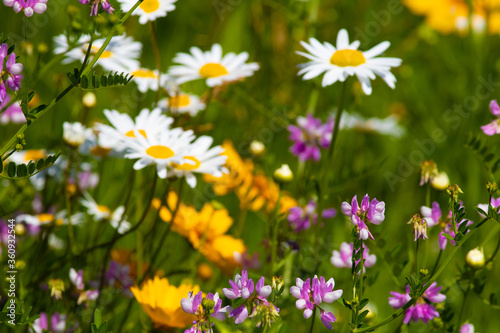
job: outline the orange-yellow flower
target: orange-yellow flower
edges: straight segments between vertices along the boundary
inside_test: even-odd
[[[166,278],[160,278],[156,276],[153,280],[149,280],[144,283],[142,289],[133,286],[131,290],[137,300],[157,327],[161,327],[184,328],[191,324],[196,317],[183,311],[181,307],[181,301],[191,290],[195,295],[200,289],[198,285],[182,284],[178,287],[171,285]]]

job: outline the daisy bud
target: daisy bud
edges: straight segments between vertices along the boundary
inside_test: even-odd
[[[262,142],[255,140],[251,142],[250,146],[250,150],[253,156],[254,155],[255,157],[259,157],[263,155],[265,151],[265,146]]]
[[[83,105],[87,108],[91,108],[95,106],[96,104],[96,96],[95,94],[91,92],[86,92],[88,93],[85,93],[82,99],[82,101]]]
[[[482,249],[475,248],[475,249],[469,251],[467,255],[466,256],[466,262],[469,267],[477,269],[483,267],[485,264],[485,260],[484,253]]]
[[[287,164],[282,164],[282,165],[279,169],[275,170],[274,174],[274,178],[279,182],[287,183],[293,180],[293,174],[290,168]]]
[[[16,224],[15,227],[15,234],[21,236],[25,234],[25,230],[26,230],[25,226],[22,224]]]
[[[438,172],[435,177],[431,178],[430,182],[432,187],[438,190],[445,190],[450,184],[449,178],[446,172]]]

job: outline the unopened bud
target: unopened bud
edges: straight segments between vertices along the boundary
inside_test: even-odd
[[[281,168],[276,169],[274,173],[274,177],[276,181],[286,183],[286,182],[290,182],[293,178],[293,174],[290,168],[287,164],[282,164]]]
[[[86,93],[85,93],[82,99],[82,101],[83,105],[87,108],[91,108],[95,106],[96,104],[96,95],[92,92],[88,92]]]
[[[447,187],[446,191],[448,195],[452,198],[454,202],[458,202],[458,196],[459,194],[463,194],[463,192],[460,187],[456,184]]]
[[[208,312],[208,311],[213,309],[215,305],[215,301],[207,298],[204,298],[201,303],[204,310]]]
[[[262,142],[255,140],[251,142],[250,146],[250,150],[252,154],[253,155],[257,157],[258,157],[263,155],[265,151],[265,146]]]
[[[483,267],[485,264],[485,257],[482,249],[476,248],[474,249],[469,251],[466,256],[466,262],[469,267],[477,269]]]
[[[438,190],[444,190],[450,185],[450,181],[448,176],[446,172],[439,172],[432,178],[431,178],[430,182],[432,187]]]
[[[496,183],[492,183],[488,182],[486,186],[488,191],[491,195],[495,194],[498,190],[498,185]]]
[[[21,236],[25,234],[25,230],[26,230],[25,226],[22,224],[16,224],[15,227],[15,234]]]

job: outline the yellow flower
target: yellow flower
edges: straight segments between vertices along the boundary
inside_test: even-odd
[[[217,209],[207,202],[199,212],[193,207],[180,203],[173,219],[172,230],[178,233],[188,239],[194,248],[198,250],[219,268],[225,275],[232,275],[236,267],[240,267],[240,263],[235,258],[234,254],[237,253],[243,254],[246,250],[244,243],[241,239],[237,239],[229,235],[225,234],[233,224],[233,220],[229,215],[227,209]],[[155,209],[159,209],[159,215],[162,220],[168,223],[172,223],[172,217],[177,205],[178,198],[176,192],[169,192],[167,199],[167,206],[162,206],[160,199],[155,199],[152,204]]]
[[[486,29],[491,34],[500,33],[500,0],[472,0],[472,13],[470,13],[469,5],[467,0],[404,0],[403,3],[411,10],[415,13],[426,17],[426,23],[433,29],[444,34],[449,34],[455,32],[462,34],[466,34],[470,29],[477,33],[483,33]]]
[[[156,325],[158,327],[169,327],[184,328],[191,324],[196,317],[183,311],[181,307],[181,300],[186,297],[191,290],[195,295],[200,289],[198,285],[193,286],[190,284],[182,284],[178,287],[169,284],[168,279],[164,278],[160,278],[156,276],[153,280],[149,280],[144,283],[142,289],[133,286],[131,290],[137,300],[148,315]]]
[[[208,183],[212,183],[214,191],[217,195],[224,195],[231,192],[235,192],[239,199],[241,208],[253,211],[264,210],[269,213],[274,211],[279,197],[279,186],[273,181],[263,174],[259,173],[254,173],[254,164],[249,160],[243,160],[238,153],[230,141],[225,141],[222,146],[225,150],[224,154],[228,157],[225,165],[229,172],[221,177],[217,178],[207,175],[204,176],[204,180]],[[282,198],[286,197],[285,202],[289,204],[292,198],[285,194]],[[284,210],[280,203],[280,213],[286,213],[289,209]],[[294,207],[287,205],[287,208]]]

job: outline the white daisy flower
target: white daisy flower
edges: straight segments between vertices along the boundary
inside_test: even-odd
[[[84,143],[85,141],[93,136],[93,133],[91,129],[87,129],[84,125],[79,122],[72,123],[64,122],[63,125],[63,138],[66,143],[74,147],[78,147]]]
[[[215,177],[221,177],[224,173],[228,173],[228,170],[223,166],[226,162],[227,156],[221,155],[224,151],[224,148],[217,146],[210,148],[213,142],[213,138],[206,136],[201,136],[191,144],[186,153],[183,163],[175,163],[173,162],[170,164],[173,176],[180,177],[185,177],[188,184],[193,188],[196,186],[197,181],[194,173],[209,174]]]
[[[134,165],[135,170],[141,169],[151,164],[156,164],[158,175],[161,179],[167,178],[167,168],[171,163],[184,164],[182,163],[195,164],[195,162],[190,160],[183,160],[186,155],[187,149],[194,138],[193,131],[185,131],[179,127],[171,130],[162,131],[159,136],[146,138],[135,131],[137,139],[130,139],[127,141],[128,145],[125,157],[132,159],[139,159]]]
[[[174,3],[178,0],[144,0],[140,5],[133,13],[132,15],[140,16],[139,21],[140,24],[145,24],[149,21],[155,21],[157,18],[166,16],[168,12],[171,12],[175,10],[175,6]],[[128,12],[135,5],[136,1],[134,0],[117,0],[121,4],[121,8],[124,12]]]
[[[80,200],[80,202],[83,206],[87,208],[87,214],[93,217],[97,221],[109,221],[112,227],[118,230],[118,233],[122,234],[130,229],[131,225],[128,221],[126,221],[124,216],[125,208],[122,206],[117,207],[114,212],[106,206],[95,203],[97,202],[85,191],[84,196],[85,198]]]
[[[148,90],[157,91],[159,87],[159,74],[157,70],[151,70],[144,68],[139,68],[129,73],[134,76],[133,81],[137,84],[139,92],[146,93]]]
[[[114,36],[96,63],[102,66],[106,71],[129,72],[133,69],[139,68],[140,64],[138,60],[142,49],[142,43],[134,41],[132,37],[128,37],[124,34],[119,36]],[[91,36],[87,35],[80,37],[75,48],[69,50],[69,45],[66,36],[60,35],[54,38],[55,47],[53,53],[58,54],[66,52],[66,56],[62,63],[70,63],[74,61],[83,62],[87,51]],[[105,38],[95,40],[92,44],[91,55],[95,55],[103,44],[105,40]]]
[[[38,227],[43,225],[47,225],[53,223],[57,225],[67,225],[68,223],[67,213],[65,209],[55,214],[47,213],[43,213],[35,215],[23,214],[17,216],[16,220],[19,222],[24,222],[29,225]],[[77,213],[71,216],[71,221],[72,225],[81,225],[84,220],[84,213]]]
[[[322,82],[323,87],[331,85],[338,81],[344,82],[347,77],[356,75],[362,86],[363,91],[368,95],[372,93],[371,81],[378,75],[386,82],[388,86],[394,89],[396,80],[395,76],[390,71],[391,68],[400,66],[402,60],[398,58],[376,57],[381,54],[390,46],[390,42],[386,41],[379,44],[366,52],[359,51],[358,48],[361,42],[357,41],[349,43],[348,33],[344,28],[338,32],[336,48],[328,42],[320,43],[316,38],[309,38],[309,44],[301,41],[301,45],[310,53],[300,52],[296,52],[312,61],[299,65],[302,69],[297,73],[300,75],[304,74],[303,79],[308,80],[325,73]]]
[[[398,121],[398,117],[394,115],[391,115],[385,118],[379,118],[375,117],[369,118],[365,118],[361,115],[356,113],[349,114],[345,113],[340,122],[340,127],[344,129],[354,129],[367,132],[371,132],[389,136],[397,138],[402,137],[406,132],[405,128],[400,125]]]
[[[210,51],[203,52],[197,47],[190,48],[191,54],[183,53],[178,53],[174,59],[174,62],[181,64],[170,68],[169,74],[177,78],[176,81],[179,84],[190,81],[200,79],[206,79],[206,84],[210,87],[218,86],[228,82],[239,80],[245,77],[252,76],[259,67],[258,63],[245,63],[249,56],[246,51],[237,55],[234,53],[229,53],[222,57],[222,47],[218,44],[214,44]]]
[[[99,145],[113,149],[117,151],[123,151],[128,145],[127,141],[131,138],[136,138],[136,133],[145,138],[150,138],[156,136],[163,131],[167,131],[172,123],[173,119],[162,114],[161,108],[156,108],[151,111],[147,109],[143,109],[134,121],[128,114],[122,113],[115,110],[104,110],[104,113],[112,126],[101,124],[94,126],[99,133]]]
[[[166,112],[168,111],[175,115],[182,114],[188,114],[193,117],[197,115],[201,111],[205,109],[206,105],[204,102],[202,102],[198,96],[191,94],[184,93],[180,91],[177,93],[171,94],[170,97],[164,98],[159,101],[158,106]]]

